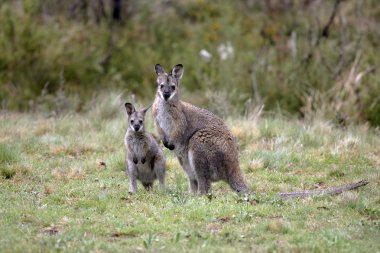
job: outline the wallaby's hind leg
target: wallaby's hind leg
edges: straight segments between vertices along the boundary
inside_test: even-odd
[[[196,194],[198,191],[198,181],[197,181],[195,172],[190,163],[188,155],[190,154],[186,153],[182,153],[179,155],[177,155],[178,160],[180,164],[187,174],[189,178],[189,183],[190,193]]]
[[[198,191],[198,181],[195,179],[189,179],[190,192],[193,193],[197,193]]]
[[[209,165],[206,158],[204,153],[200,151],[196,150],[195,151],[193,150],[194,151],[189,151],[189,159],[190,165],[195,172],[196,174],[197,179],[198,193],[202,195],[206,194],[210,191],[211,187],[211,181],[210,176]]]

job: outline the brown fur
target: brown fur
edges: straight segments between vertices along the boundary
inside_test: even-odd
[[[153,115],[158,132],[165,147],[174,150],[181,165],[189,176],[190,188],[191,192],[205,194],[210,191],[212,181],[224,180],[235,190],[239,192],[250,192],[244,181],[243,175],[239,166],[237,144],[231,132],[221,119],[209,111],[194,106],[179,99],[179,81],[182,77],[183,73],[183,66],[180,64],[176,65],[168,75],[158,63],[155,67],[157,75],[157,91],[153,107]],[[369,183],[366,179],[355,183],[323,190],[282,193],[278,193],[279,197],[283,199],[306,197],[327,194],[337,194],[349,190],[355,189]]]
[[[182,166],[188,175],[190,180],[190,191],[202,194],[209,192],[212,181],[224,180],[235,190],[239,192],[244,192],[248,191],[241,171],[239,166],[237,144],[231,132],[221,119],[212,113],[204,109],[199,108],[188,103],[180,101],[178,89],[183,70],[181,65],[175,66],[170,74],[165,73],[161,66],[156,67],[158,88],[152,111],[159,134],[165,146],[170,149],[174,150]],[[165,94],[171,98],[165,100]],[[169,88],[175,85],[175,88]]]

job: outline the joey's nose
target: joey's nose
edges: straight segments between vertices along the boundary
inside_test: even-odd
[[[139,131],[140,127],[140,125],[134,125],[134,127],[135,131]]]

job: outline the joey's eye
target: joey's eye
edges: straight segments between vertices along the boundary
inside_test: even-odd
[[[162,85],[161,83],[160,88],[163,89],[164,87],[163,83]]]
[[[143,121],[141,120],[139,120],[139,122],[141,125]]]
[[[175,90],[176,86],[175,88],[175,85],[172,85],[171,88],[173,90]]]
[[[134,122],[134,120],[131,120],[132,125]]]

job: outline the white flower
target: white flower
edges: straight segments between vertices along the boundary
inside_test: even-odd
[[[224,60],[225,60],[232,57],[234,54],[234,48],[230,42],[227,42],[225,45],[224,43],[219,46],[217,50],[221,59]]]
[[[202,49],[199,53],[200,57],[204,60],[206,61],[210,61],[212,57],[212,54],[207,51],[206,49]]]

